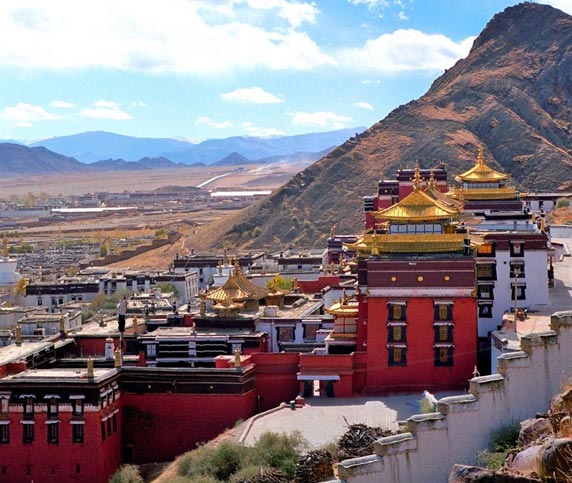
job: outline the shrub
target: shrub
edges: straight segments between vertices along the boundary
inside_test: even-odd
[[[491,435],[490,440],[489,449],[481,451],[477,453],[477,460],[478,464],[487,468],[494,470],[500,469],[503,465],[506,458],[507,454],[512,448],[516,447],[519,434],[519,425],[508,425],[496,429]]]
[[[251,459],[252,462],[262,466],[266,466],[282,470],[292,478],[294,475],[297,462],[306,443],[299,432],[295,432],[289,435],[284,433],[280,434],[271,432],[268,432],[261,435],[254,447]]]
[[[108,483],[144,483],[144,481],[140,474],[139,470],[137,466],[127,464],[122,466],[114,473]]]
[[[559,208],[570,207],[570,200],[567,198],[559,198],[556,202],[556,208]]]

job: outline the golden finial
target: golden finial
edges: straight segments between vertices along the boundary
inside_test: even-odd
[[[229,264],[228,255],[227,249],[225,247],[224,252],[224,264]]]
[[[336,226],[334,225],[332,225],[330,233],[330,237],[333,238],[335,237],[336,231]]]
[[[480,165],[484,165],[484,160],[483,147],[484,146],[480,145],[478,151],[477,163]]]
[[[237,255],[234,260],[234,274],[237,275],[240,273],[241,269],[239,261],[238,255]]]
[[[479,372],[477,367],[475,364],[474,369],[473,374],[472,372],[473,377],[478,377],[480,376],[480,372]]]
[[[235,368],[240,368],[242,363],[241,360],[241,351],[238,349],[236,349],[234,353],[235,358],[234,359],[234,364]]]
[[[94,377],[94,364],[93,360],[90,355],[87,360],[87,376],[88,378],[93,379]]]
[[[134,315],[132,319],[132,324],[135,335],[136,334],[139,332],[138,321],[138,319],[136,315]]]
[[[412,177],[414,191],[419,191],[421,188],[422,179],[420,175],[420,168],[419,163],[417,160],[415,169],[413,179]]]
[[[8,239],[5,235],[3,238],[3,256],[4,258],[8,258],[9,254],[8,247]]]
[[[63,334],[65,334],[65,318],[63,314],[63,312],[60,317],[60,332]]]
[[[348,297],[346,293],[346,291],[345,287],[342,291],[342,299],[341,301],[343,305],[346,305],[348,302]]]
[[[20,346],[22,343],[22,332],[21,325],[19,324],[17,324],[15,330],[15,341],[16,345]]]
[[[117,368],[121,368],[122,364],[122,356],[121,351],[119,347],[118,346],[114,352],[114,367]]]
[[[434,172],[433,167],[430,172],[429,182],[428,183],[428,187],[431,189],[437,189],[437,183]]]

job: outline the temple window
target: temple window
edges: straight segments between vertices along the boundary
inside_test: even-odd
[[[5,396],[4,397],[0,397],[0,416],[7,416],[9,412],[9,397]]]
[[[479,313],[479,317],[486,318],[492,318],[492,305],[490,304],[479,304],[478,307]]]
[[[494,299],[494,295],[493,291],[494,285],[490,285],[486,284],[488,285],[478,285],[477,289],[478,293],[478,298],[481,299],[490,300]]]
[[[388,342],[406,342],[406,324],[388,324]]]
[[[8,421],[5,421],[6,424],[0,424],[0,444],[9,444],[10,440],[10,425]]]
[[[48,396],[47,407],[48,419],[57,418],[58,416],[58,398],[56,397]]]
[[[407,361],[406,356],[407,348],[404,346],[388,346],[388,351],[389,355],[388,366],[407,366]]]
[[[511,242],[510,245],[510,256],[513,257],[520,257],[524,256],[524,242],[520,241],[516,242]]]
[[[27,396],[26,398],[25,396],[24,407],[24,419],[33,419],[34,417],[34,397],[32,396]]]
[[[76,399],[72,399],[72,416],[77,417],[83,417],[84,409],[83,398],[78,398]]]
[[[75,443],[83,443],[84,441],[84,425],[82,424],[72,424],[72,442]]]
[[[399,320],[398,321],[406,320],[406,304],[401,304],[389,303],[388,306],[388,320],[393,321]]]
[[[336,317],[334,324],[334,333],[339,334],[355,334],[357,331],[357,325],[355,317]]]
[[[113,414],[112,418],[113,432],[114,433],[118,432],[117,431],[117,419],[116,414]]]
[[[510,272],[509,277],[512,278],[524,278],[525,276],[525,271],[524,262],[520,261],[512,261],[514,262],[510,262]]]
[[[479,245],[477,248],[477,256],[480,257],[494,257],[495,255],[495,247],[494,243],[484,243],[486,244]]]
[[[316,339],[317,331],[319,330],[320,326],[321,325],[315,324],[305,324],[304,327],[304,339],[309,340],[315,341]]]
[[[279,342],[280,341],[293,341],[294,339],[294,327],[289,326],[291,327],[277,327],[277,332]]]
[[[435,339],[434,337],[435,342],[453,342],[453,324],[440,324],[434,326]]]
[[[435,303],[434,308],[434,320],[441,321],[450,321],[453,319],[452,314],[453,304],[449,303]]]
[[[484,263],[486,264],[479,263],[477,266],[477,279],[482,280],[496,280],[496,265],[493,263]]]
[[[435,366],[453,366],[453,346],[434,346],[435,356]]]
[[[147,358],[152,359],[156,358],[156,345],[154,344],[147,344],[146,348]]]
[[[526,298],[526,285],[524,284],[511,284],[511,296],[512,300],[514,300],[516,295],[516,300],[525,300]]]
[[[59,442],[59,423],[50,423],[48,424],[47,425],[47,442],[50,444],[58,444]]]
[[[23,429],[23,444],[30,444],[34,442],[34,437],[35,435],[34,430],[35,424],[33,423],[27,423],[29,424],[24,424],[22,425]]]
[[[105,421],[101,421],[101,436],[103,442],[106,438],[106,434]]]

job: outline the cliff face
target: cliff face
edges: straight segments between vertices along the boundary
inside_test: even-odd
[[[475,41],[470,54],[438,78],[424,96],[398,108],[362,134],[348,141],[299,174],[269,198],[247,210],[227,234],[231,240],[254,247],[274,244],[285,245],[290,243],[312,246],[323,246],[331,226],[336,224],[338,233],[360,231],[362,224],[361,196],[374,194],[377,179],[392,176],[398,167],[412,167],[417,159],[423,168],[444,162],[451,176],[467,169],[475,162],[478,146],[483,145],[487,162],[511,174],[515,183],[528,189],[554,190],[571,188],[572,181],[572,17],[547,5],[524,3],[507,9],[493,18]],[[251,238],[256,227],[263,229],[259,236]]]

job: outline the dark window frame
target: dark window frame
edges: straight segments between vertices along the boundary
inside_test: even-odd
[[[83,443],[84,441],[84,433],[85,433],[83,424],[72,424],[72,443]]]
[[[59,423],[57,422],[52,422],[54,423],[49,423],[45,426],[47,426],[47,443],[56,445],[59,444]]]
[[[492,304],[479,304],[478,307],[478,316],[482,318],[491,318],[493,317],[492,310]]]
[[[444,347],[442,346],[434,347],[435,357],[434,363],[435,367],[450,367],[454,366],[454,359],[453,355],[454,349],[452,346],[448,346]],[[447,360],[443,361],[442,355],[445,350],[447,351]]]
[[[407,341],[407,326],[403,324],[388,324],[387,329],[388,327],[388,334],[387,341],[390,342],[402,342],[402,343]],[[395,331],[396,327],[400,329],[400,338],[395,338]]]
[[[402,347],[388,346],[388,366],[393,367],[407,367],[407,347]],[[400,351],[400,358],[396,361],[396,351]]]
[[[23,438],[23,444],[31,444],[34,442],[35,438],[35,427],[34,429],[35,424],[31,423],[32,424],[23,424],[23,432],[22,430]]]
[[[10,442],[10,424],[4,424],[0,425],[0,444],[9,444]]]

